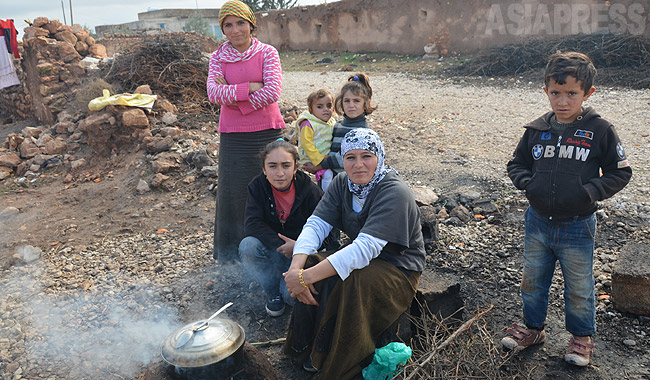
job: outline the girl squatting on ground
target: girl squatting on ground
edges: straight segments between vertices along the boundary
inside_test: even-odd
[[[321,198],[323,192],[313,183],[308,175],[298,169],[298,154],[296,148],[288,142],[280,140],[269,143],[260,154],[263,171],[248,184],[248,196],[246,204],[244,232],[246,237],[239,243],[239,255],[250,277],[258,281],[266,296],[266,311],[268,315],[275,317],[281,316],[285,310],[285,303],[293,306],[294,302],[288,292],[282,275],[289,267],[295,242],[307,219],[313,212]]]

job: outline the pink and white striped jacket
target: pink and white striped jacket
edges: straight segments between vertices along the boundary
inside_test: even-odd
[[[219,128],[219,133],[252,132],[269,129],[279,129],[285,127],[277,102],[281,93],[282,79],[281,63],[276,49],[253,38],[252,44],[246,52],[240,53],[228,42],[224,43],[211,55],[207,83],[207,92],[210,102],[221,105]],[[251,94],[248,93],[250,82],[260,82],[264,84],[263,88]],[[218,85],[215,81],[215,77],[224,77],[229,85]]]

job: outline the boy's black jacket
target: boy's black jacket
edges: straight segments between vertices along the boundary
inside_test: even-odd
[[[270,183],[262,173],[254,178],[248,185],[248,196],[246,204],[244,232],[246,236],[252,236],[257,238],[266,246],[271,249],[276,249],[285,242],[278,237],[278,232],[294,240],[298,237],[307,219],[313,212],[324,192],[313,182],[307,174],[299,170],[296,174],[294,183],[295,189],[295,200],[289,216],[283,226],[278,217],[275,202]]]
[[[554,112],[548,113],[525,126],[526,130],[507,166],[508,174],[516,188],[524,190],[530,204],[537,213],[552,220],[566,220],[578,216],[586,216],[596,211],[597,201],[609,198],[626,186],[632,176],[632,172],[619,139],[612,124],[601,117],[590,106],[559,136],[551,131],[550,120]]]

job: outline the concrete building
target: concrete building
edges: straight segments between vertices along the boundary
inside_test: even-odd
[[[120,24],[108,25],[101,25],[94,27],[98,37],[102,37],[107,34],[118,33],[130,33],[137,32],[151,34],[183,31],[187,22],[194,17],[201,17],[207,21],[209,31],[211,32],[216,40],[220,40],[223,36],[219,26],[218,18],[219,8],[212,9],[170,9],[152,10],[145,12],[138,13],[138,21]]]

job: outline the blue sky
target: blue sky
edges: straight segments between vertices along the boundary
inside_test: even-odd
[[[0,0],[0,19],[14,19],[16,27],[20,33],[19,38],[22,34],[22,30],[28,25],[23,20],[28,19],[32,20],[37,17],[44,16],[50,19],[58,19],[63,22],[62,2],[65,9],[66,21],[70,25],[70,1],[72,1],[73,17],[74,24],[79,24],[93,28],[97,25],[126,23],[137,20],[137,14],[151,9],[180,8],[219,8],[226,0],[108,0],[102,1],[96,0]],[[325,3],[325,0],[298,0],[299,5],[312,5]]]

